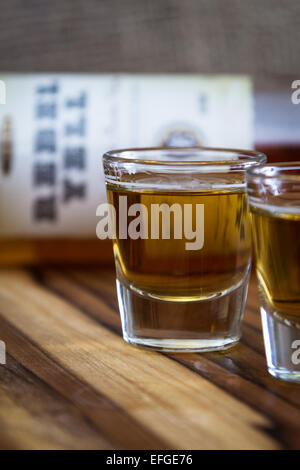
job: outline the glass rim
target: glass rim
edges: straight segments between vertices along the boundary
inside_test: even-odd
[[[246,175],[249,180],[257,179],[262,180],[279,179],[283,181],[294,181],[295,179],[300,180],[300,162],[294,161],[290,162],[279,162],[263,164],[257,165],[247,169]],[[295,170],[299,171],[299,174],[290,173],[295,171]]]
[[[267,159],[266,154],[252,150],[246,150],[229,148],[207,147],[196,146],[190,147],[177,147],[142,147],[118,149],[105,152],[103,156],[104,163],[121,164],[130,164],[166,167],[170,166],[179,168],[192,167],[200,167],[226,165],[234,169],[239,169],[248,168],[257,165],[263,164]],[[161,159],[163,153],[168,154],[174,154],[178,153],[178,157],[183,156],[184,152],[189,152],[199,158],[181,160],[173,158],[165,160]],[[215,160],[204,159],[204,154],[213,156],[217,156],[218,152],[220,155],[220,159]],[[152,155],[157,153],[159,158],[155,159]],[[149,158],[145,158],[145,153],[149,154]],[[142,153],[144,158],[137,158]],[[232,158],[228,158],[231,154]]]

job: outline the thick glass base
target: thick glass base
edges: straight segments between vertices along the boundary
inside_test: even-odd
[[[286,381],[287,381],[300,384],[300,372],[296,372],[284,369],[272,368],[268,368],[269,373],[276,378]]]
[[[134,338],[128,336],[124,333],[123,337],[125,341],[137,347],[140,347],[144,349],[167,352],[205,352],[223,350],[227,349],[235,345],[239,341],[239,337],[222,340],[184,340],[172,339],[168,340],[162,339]]]
[[[264,340],[267,360],[268,370],[271,375],[279,379],[300,384],[300,329],[289,323],[285,324],[276,317],[276,312],[267,313],[266,308],[265,309],[266,303],[264,303],[264,307],[261,307],[261,313],[263,329]]]
[[[184,301],[181,296],[180,301],[173,301],[155,299],[136,291],[117,280],[117,286],[119,306],[121,316],[124,340],[132,345],[152,350],[175,352],[200,352],[224,350],[234,345],[240,338],[240,326],[246,299],[248,283],[248,278],[242,284],[228,293],[206,300]]]

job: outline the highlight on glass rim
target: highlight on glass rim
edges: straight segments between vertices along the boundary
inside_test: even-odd
[[[202,451],[300,450],[300,94],[299,55],[300,4],[295,0],[226,1],[214,0],[165,1],[127,0],[93,0],[45,2],[2,2],[0,24],[0,450],[98,450],[99,466],[125,465],[134,468],[159,465],[199,467],[203,462]]]

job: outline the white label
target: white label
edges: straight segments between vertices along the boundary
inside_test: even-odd
[[[95,236],[97,206],[106,200],[104,180],[101,157],[104,152],[115,148],[170,145],[200,145],[218,147],[253,148],[253,109],[251,79],[239,76],[158,75],[63,75],[59,74],[23,75],[1,74],[0,79],[6,90],[6,104],[0,105],[0,139],[2,155],[8,126],[12,145],[10,171],[0,171],[0,237],[55,236],[86,237]]]

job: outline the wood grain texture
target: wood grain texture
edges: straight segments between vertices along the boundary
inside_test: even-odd
[[[1,269],[0,274],[0,338],[6,342],[8,353],[7,365],[0,367],[0,448],[32,448],[165,449],[271,449],[300,448],[300,386],[279,382],[267,374],[258,311],[258,301],[255,283],[251,282],[242,341],[238,346],[224,353],[190,354],[161,354],[136,349],[123,342],[116,300],[113,270],[87,269],[39,269]]]
[[[47,71],[98,72],[117,71],[140,72],[167,72],[238,73],[294,75],[299,79],[300,17],[300,5],[298,0],[254,0],[250,2],[239,0],[138,0],[53,0],[49,2],[13,0],[1,0],[0,31],[0,41],[1,71]]]

